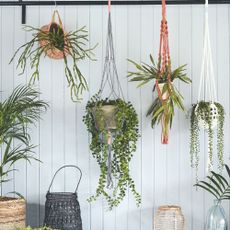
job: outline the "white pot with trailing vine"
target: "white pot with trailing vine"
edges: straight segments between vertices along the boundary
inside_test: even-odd
[[[116,68],[113,46],[111,20],[111,16],[109,12],[108,24],[107,47],[104,69],[99,93],[93,96],[88,102],[86,108],[86,112],[83,120],[87,127],[87,129],[91,135],[90,149],[100,168],[100,173],[98,185],[96,189],[96,194],[89,198],[89,202],[96,201],[101,195],[106,199],[108,207],[110,210],[119,205],[125,197],[128,190],[134,195],[137,205],[141,203],[141,198],[139,194],[136,190],[134,181],[131,177],[130,173],[129,164],[136,149],[137,141],[139,136],[138,125],[138,116],[133,106],[130,102],[126,102],[124,99]]]
[[[220,171],[223,169],[224,161],[224,125],[225,115],[224,108],[217,100],[215,81],[212,59],[212,55],[210,41],[209,33],[208,16],[208,2],[206,2],[205,26],[204,45],[202,64],[201,74],[199,87],[198,98],[198,102],[192,106],[190,121],[191,123],[190,146],[191,166],[196,169],[196,177],[198,177],[198,173],[200,154],[200,131],[204,130],[208,137],[207,140],[208,144],[206,152],[207,152],[207,172],[209,173],[212,169],[214,165],[213,156],[215,152],[217,153],[218,163],[218,167]],[[214,134],[216,133],[217,143],[215,147],[214,140]]]
[[[29,126],[36,123],[40,119],[40,115],[42,111],[46,110],[47,104],[43,101],[39,99],[39,92],[27,86],[18,86],[8,98],[0,103],[0,147],[2,150],[0,165],[0,188],[1,192],[0,197],[0,229],[9,230],[15,230],[16,227],[20,228],[25,226],[26,210],[26,201],[22,196],[15,191],[10,192],[12,195],[2,193],[2,186],[12,179],[10,175],[17,172],[18,168],[15,168],[15,164],[19,161],[26,161],[30,163],[33,160],[37,160],[33,153],[35,146],[30,144],[30,135],[28,131]],[[14,195],[19,196],[19,198],[15,198]]]
[[[225,172],[226,176],[217,173],[213,171],[210,172],[210,176],[207,176],[208,181],[200,181],[195,184],[195,186],[202,189],[207,192],[215,198],[214,203],[214,204],[209,210],[207,215],[206,222],[205,230],[228,230],[228,223],[225,211],[223,207],[222,206],[222,201],[229,201],[230,199],[230,170],[228,166],[229,165],[225,165]]]

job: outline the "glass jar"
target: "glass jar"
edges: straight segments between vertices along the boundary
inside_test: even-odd
[[[221,202],[217,200],[215,200],[214,203],[214,205],[209,209],[207,218],[206,223],[206,230],[228,230],[228,225],[226,215],[224,210],[222,206],[221,207]]]

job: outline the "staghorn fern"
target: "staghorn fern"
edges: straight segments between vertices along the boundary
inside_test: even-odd
[[[193,186],[199,187],[203,189],[213,195],[218,201],[225,200],[230,200],[230,170],[227,164],[225,167],[228,177],[227,179],[225,178],[221,175],[213,171],[209,172],[212,174],[206,177],[210,181],[208,182],[204,181],[200,181]]]

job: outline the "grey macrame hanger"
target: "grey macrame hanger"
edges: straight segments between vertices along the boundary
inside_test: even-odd
[[[109,94],[105,97],[108,99],[115,99],[120,98],[124,99],[124,98],[121,85],[119,79],[115,61],[114,49],[113,40],[112,30],[111,15],[111,1],[109,0],[108,3],[109,14],[108,15],[108,28],[106,46],[106,54],[103,72],[102,74],[102,78],[99,92],[99,96],[101,99],[103,92],[107,85],[108,86],[110,90]]]

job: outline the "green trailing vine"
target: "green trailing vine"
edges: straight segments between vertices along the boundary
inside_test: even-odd
[[[199,161],[200,145],[200,141],[199,137],[200,127],[199,122],[203,123],[205,127],[204,129],[208,136],[208,148],[209,172],[213,164],[213,154],[214,150],[213,146],[214,136],[213,118],[210,114],[211,104],[214,104],[217,110],[217,116],[216,114],[217,124],[217,147],[218,163],[218,167],[220,171],[223,169],[224,162],[223,159],[224,136],[224,123],[225,115],[223,106],[219,103],[215,102],[214,103],[202,101],[198,103],[193,105],[192,108],[190,120],[191,124],[190,131],[190,149],[191,163],[191,167],[196,168],[196,174],[198,173]]]
[[[138,117],[133,106],[130,102],[126,102],[120,99],[112,100],[104,99],[103,101],[97,94],[91,98],[86,107],[86,113],[83,120],[92,137],[90,147],[93,155],[100,167],[101,174],[100,174],[98,186],[95,195],[89,198],[89,202],[95,201],[99,196],[103,195],[106,199],[108,203],[109,209],[118,206],[125,196],[128,188],[131,190],[136,200],[138,206],[141,202],[141,198],[139,194],[136,190],[134,182],[130,175],[129,164],[134,152],[136,151],[136,144],[139,136],[138,125]],[[109,155],[108,156],[109,148],[108,139],[109,131],[106,127],[98,129],[95,119],[95,117],[103,118],[101,107],[105,105],[116,105],[117,110],[115,114],[116,126],[116,130],[111,130],[113,137],[112,147],[113,157],[111,163],[111,172],[112,176],[115,180],[114,186],[110,189],[107,188],[107,177],[109,172],[109,168],[107,163]]]
[[[48,31],[45,31],[41,29],[30,26],[25,26],[24,28],[26,32],[32,33],[32,39],[21,46],[17,49],[9,63],[12,63],[16,56],[19,56],[17,63],[17,68],[21,69],[20,75],[24,74],[28,61],[33,72],[30,78],[30,83],[34,84],[33,83],[38,80],[40,75],[39,72],[40,61],[43,56],[46,57],[49,50],[57,49],[63,53],[63,58],[65,67],[64,70],[70,89],[71,95],[71,100],[76,101],[82,100],[80,96],[84,90],[88,90],[87,82],[84,76],[78,66],[78,62],[86,58],[93,60],[93,50],[96,46],[92,48],[88,48],[88,31],[83,27],[78,30],[65,33],[61,27],[56,24],[55,23],[56,27]],[[72,60],[72,66],[70,65],[68,59],[68,55]]]

